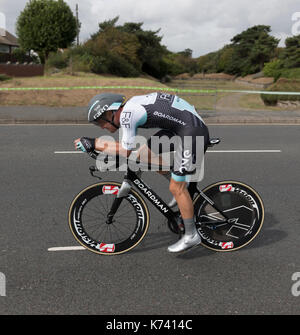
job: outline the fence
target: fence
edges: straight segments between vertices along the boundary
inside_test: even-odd
[[[19,62],[21,63],[25,62],[30,63],[34,61],[34,60],[31,56],[23,54],[21,56],[19,55],[15,55],[13,52],[12,54],[6,53],[1,53],[0,51],[0,63],[8,63],[6,62],[15,63]]]
[[[13,77],[24,77],[43,76],[44,74],[44,66],[39,64],[29,64],[23,63],[25,64],[0,64],[0,74],[4,74]]]
[[[180,80],[174,80],[168,85],[174,89],[174,93],[187,100],[194,105],[196,109],[216,110],[218,97],[218,93],[217,86],[210,84],[207,85],[207,82],[203,82],[199,80],[192,81],[192,80],[188,81]]]

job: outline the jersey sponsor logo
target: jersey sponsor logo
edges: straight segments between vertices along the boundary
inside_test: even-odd
[[[182,173],[184,173],[184,171],[187,171],[187,167],[186,166],[190,160],[190,159],[192,155],[189,150],[185,150],[183,153],[182,163],[180,169],[179,167],[179,172]]]
[[[220,192],[225,192],[232,191],[233,189],[232,185],[230,184],[226,184],[224,185],[220,185],[219,188]]]
[[[110,185],[104,185],[102,188],[102,193],[105,194],[110,194],[117,195],[119,191],[119,190],[118,186]]]
[[[157,99],[166,101],[171,102],[173,97],[173,95],[165,93],[160,93],[159,95],[158,93],[158,97]]]
[[[181,120],[178,119],[170,115],[165,114],[161,112],[156,111],[152,114],[155,116],[156,116],[167,119],[168,120],[178,123],[184,126],[187,124]]]
[[[121,125],[125,128],[130,128],[130,121],[132,114],[131,112],[123,112],[121,118]]]
[[[115,244],[110,244],[100,243],[99,248],[100,251],[106,253],[113,253],[115,250]]]

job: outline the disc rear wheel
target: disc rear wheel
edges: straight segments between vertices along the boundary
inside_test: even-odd
[[[252,188],[244,183],[233,181],[223,181],[211,185],[204,189],[203,192],[207,198],[203,202],[203,197],[199,194],[194,202],[194,205],[198,231],[202,238],[202,244],[206,247],[218,251],[230,251],[240,249],[252,241],[259,232],[263,224],[264,218],[264,205],[258,193]]]

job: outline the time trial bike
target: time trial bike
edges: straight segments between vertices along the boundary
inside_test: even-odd
[[[68,216],[69,226],[76,240],[85,248],[95,253],[103,255],[118,255],[129,251],[138,246],[147,233],[150,221],[149,210],[144,198],[149,200],[167,220],[169,229],[180,237],[185,231],[179,211],[171,209],[152,188],[143,181],[139,173],[132,170],[127,166],[123,182],[111,181],[101,181],[87,187],[80,192],[71,203]],[[251,187],[240,181],[226,180],[214,183],[201,190],[195,182],[189,183],[188,190],[193,200],[196,226],[202,240],[201,245],[215,251],[227,252],[237,250],[249,244],[261,230],[264,220],[264,204],[259,194]],[[91,175],[100,179],[96,174],[100,170],[95,166],[90,166]],[[220,138],[212,138],[208,146],[212,147],[220,142]],[[95,151],[89,155],[97,160],[99,153]]]

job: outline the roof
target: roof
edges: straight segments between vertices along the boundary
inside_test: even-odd
[[[5,31],[4,30],[5,34],[3,34],[3,31],[3,30],[2,29],[0,36],[0,44],[5,45],[15,46],[19,46],[18,42],[16,37],[7,31]]]

